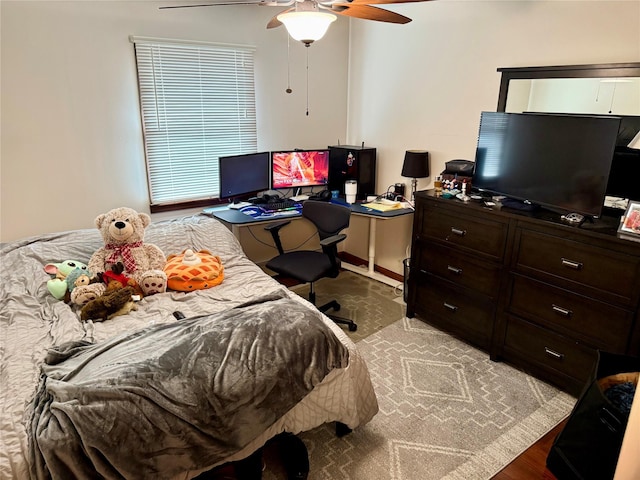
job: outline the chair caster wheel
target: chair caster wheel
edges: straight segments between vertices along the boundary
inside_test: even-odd
[[[357,329],[357,325],[353,323],[352,323],[348,325],[348,330],[352,332],[355,332]]]

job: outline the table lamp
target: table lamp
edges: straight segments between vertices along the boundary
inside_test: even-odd
[[[408,177],[412,178],[411,191],[411,201],[414,201],[414,198],[417,187],[417,178],[424,178],[429,177],[429,158],[428,151],[422,150],[407,150],[405,154],[403,166],[401,175],[404,177]]]

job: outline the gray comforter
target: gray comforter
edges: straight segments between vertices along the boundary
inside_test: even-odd
[[[168,292],[143,298],[137,310],[104,322],[80,322],[78,309],[55,299],[47,290],[48,275],[43,268],[46,263],[72,259],[87,263],[92,253],[104,244],[97,228],[47,234],[0,245],[0,384],[0,480],[27,479],[32,471],[45,476],[44,461],[51,462],[52,472],[77,464],[72,448],[81,449],[78,465],[80,476],[94,478],[97,474],[84,475],[89,461],[116,478],[166,477],[187,480],[216,465],[245,458],[282,431],[297,433],[337,420],[354,429],[370,420],[379,409],[366,365],[354,344],[343,331],[304,299],[276,282],[246,257],[234,235],[218,221],[204,214],[152,223],[146,230],[145,241],[158,245],[166,255],[182,252],[185,248],[209,250],[220,257],[225,270],[225,281],[213,288],[191,292]],[[203,414],[211,423],[219,394],[239,401],[244,415],[224,413],[215,421],[237,421],[238,432],[227,435],[213,423],[203,428]],[[145,449],[150,453],[140,453],[134,464],[122,465],[121,452],[132,455]],[[260,411],[281,394],[271,418]],[[146,390],[136,384],[110,385],[117,378],[127,382],[140,381],[151,387]],[[167,342],[144,343],[143,335],[167,338]],[[312,336],[320,328],[314,317],[334,334]],[[247,372],[280,372],[276,376],[239,374],[240,368]],[[151,373],[143,369],[154,363],[169,369]],[[94,410],[84,407],[92,395],[104,395],[93,402]],[[182,311],[188,320],[177,321],[172,312]],[[305,368],[294,379],[293,363]],[[220,370],[214,363],[214,357],[226,360]],[[165,469],[162,474],[143,474],[154,468]],[[188,444],[197,451],[191,454],[181,448]],[[313,351],[327,341],[326,352]],[[210,443],[204,455],[200,440]],[[261,432],[244,447],[238,448],[257,432]],[[249,386],[256,392],[242,399]],[[334,350],[336,339],[346,350]],[[212,351],[214,345],[222,351],[222,357]],[[132,417],[150,425],[133,424]],[[30,457],[41,462],[31,468]],[[38,404],[38,408],[25,411],[26,406]],[[200,347],[194,338],[203,335]],[[304,328],[305,321],[317,328]],[[215,331],[226,324],[228,331]],[[242,358],[244,363],[227,363]],[[31,403],[37,390],[37,404]],[[266,343],[255,341],[259,335]]]
[[[92,478],[98,474],[106,478],[169,478],[182,471],[204,468],[241,449],[297,403],[334,368],[346,367],[349,353],[316,313],[291,299],[267,297],[253,303],[218,314],[183,320],[177,323],[154,326],[100,343],[73,342],[59,346],[47,356],[28,428],[32,478]]]

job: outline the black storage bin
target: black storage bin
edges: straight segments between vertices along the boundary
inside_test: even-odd
[[[598,360],[591,378],[573,409],[564,428],[556,438],[547,458],[547,468],[560,480],[604,480],[613,478],[628,419],[628,411],[621,410],[608,399],[604,393],[610,387],[628,382],[637,385],[638,373],[640,369],[640,359],[628,356],[599,352]]]

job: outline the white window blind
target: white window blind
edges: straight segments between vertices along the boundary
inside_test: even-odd
[[[160,205],[219,197],[218,160],[220,156],[257,152],[257,139],[254,78],[254,50],[250,47],[205,44],[131,37],[135,46],[148,178],[151,205]]]

